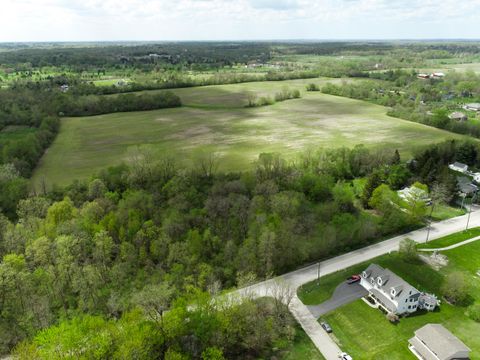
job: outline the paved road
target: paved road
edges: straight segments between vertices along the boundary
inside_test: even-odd
[[[451,245],[446,247],[441,248],[429,249],[419,249],[419,251],[428,252],[440,251],[444,251],[456,248],[473,242],[480,240],[480,236],[478,236],[461,242],[456,244]]]
[[[349,284],[343,282],[339,285],[338,285],[330,299],[318,305],[311,305],[307,307],[314,317],[318,318],[326,313],[336,309],[341,306],[347,304],[367,295],[368,291],[363,288],[359,283]]]
[[[409,238],[419,243],[425,242],[427,232],[426,227],[418,230],[377,243],[321,262],[321,272],[320,276],[324,276],[385,254],[397,250],[401,239]],[[305,305],[295,295],[289,306],[291,311],[297,320],[319,350],[327,360],[337,359],[340,349],[328,334],[324,331]],[[232,297],[244,296],[248,294],[255,296],[275,296],[275,283],[280,281],[296,291],[298,287],[317,278],[318,265],[314,264],[280,276],[230,293]],[[429,238],[431,240],[464,230],[466,226],[468,214],[455,218],[432,224]],[[469,227],[475,227],[480,226],[480,211],[473,211],[470,216]]]

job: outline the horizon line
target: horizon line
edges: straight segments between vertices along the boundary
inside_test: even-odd
[[[38,44],[61,43],[159,43],[206,42],[230,42],[234,41],[239,42],[357,42],[361,41],[382,42],[397,42],[401,41],[420,42],[425,42],[429,41],[438,42],[454,41],[473,42],[480,41],[480,38],[457,38],[451,37],[453,38],[304,38],[266,39],[210,39],[196,40],[192,39],[174,40],[159,40],[161,39],[153,40],[29,40],[7,41],[0,41],[0,44]]]

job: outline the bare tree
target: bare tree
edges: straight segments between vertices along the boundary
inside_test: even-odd
[[[295,289],[291,285],[281,278],[273,279],[273,283],[270,289],[270,293],[274,300],[275,304],[277,308],[282,307],[289,307],[295,295]]]
[[[276,278],[273,282],[270,288],[270,294],[273,299],[274,312],[278,320],[282,322],[286,325],[291,322],[291,317],[289,313],[289,309],[293,299],[295,295],[295,289],[289,284],[285,280]]]
[[[428,224],[427,225],[427,233],[426,242],[428,242],[430,233],[432,220],[432,216],[435,206],[438,205],[445,204],[448,200],[449,194],[448,196],[448,191],[447,187],[443,184],[439,183],[435,183],[432,187],[430,194],[431,202],[432,200],[429,216],[427,220]]]
[[[210,154],[203,154],[198,157],[196,161],[197,161],[196,167],[200,174],[205,177],[209,177],[213,176],[218,169],[219,165],[219,157],[217,154],[213,153],[208,153]]]

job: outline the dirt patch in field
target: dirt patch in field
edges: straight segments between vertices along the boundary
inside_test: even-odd
[[[430,255],[425,255],[421,254],[419,255],[420,259],[429,265],[434,269],[438,271],[441,268],[447,265],[448,265],[448,258],[446,255],[438,253],[439,252],[434,252]]]

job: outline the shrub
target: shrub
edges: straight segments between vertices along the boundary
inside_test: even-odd
[[[477,322],[480,322],[480,303],[476,303],[478,304],[471,305],[468,309],[467,312],[467,316],[473,320]]]
[[[467,300],[469,296],[468,289],[468,284],[465,277],[463,273],[459,272],[453,272],[447,276],[446,280],[441,289],[443,294],[447,301],[453,304],[457,304],[461,305]]]
[[[405,261],[412,262],[416,261],[418,258],[417,250],[416,248],[416,244],[414,240],[407,238],[401,241],[399,245],[399,252],[402,257]]]
[[[397,315],[393,313],[389,313],[385,315],[387,316],[386,317],[391,323],[395,323],[399,321],[399,319],[398,315]]]
[[[313,83],[311,83],[307,85],[306,88],[307,91],[320,91],[320,89],[318,85]]]

